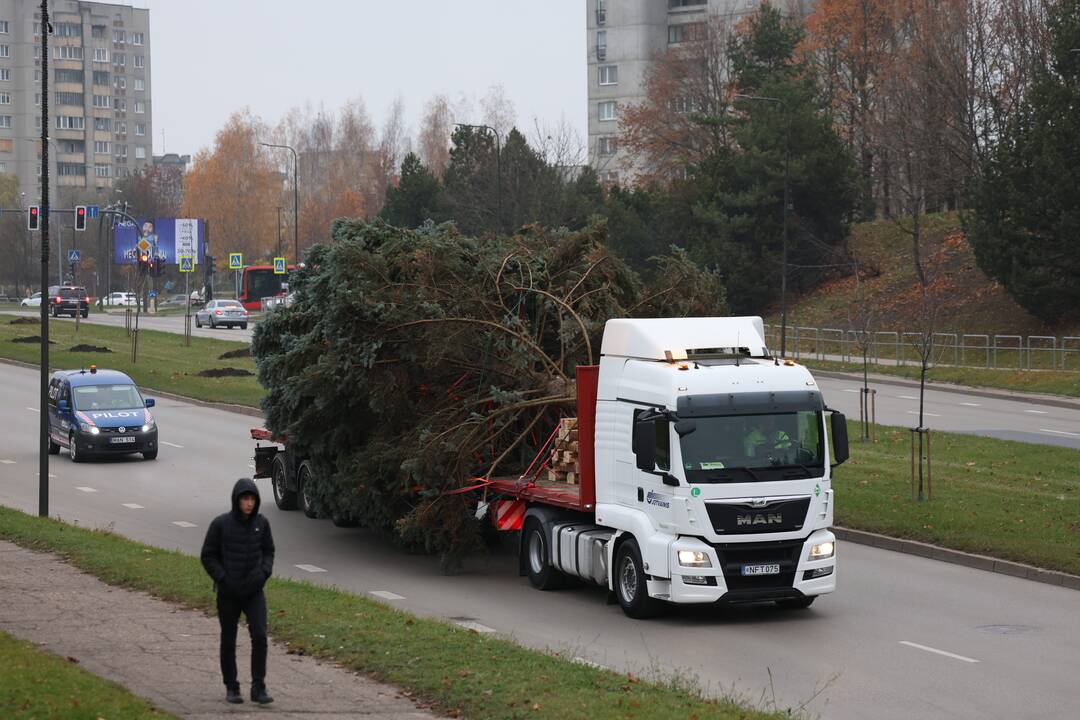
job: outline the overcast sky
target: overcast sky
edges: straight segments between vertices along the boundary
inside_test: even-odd
[[[404,99],[409,127],[415,132],[426,100],[437,94],[446,94],[454,103],[464,94],[479,111],[479,100],[492,85],[501,83],[516,109],[519,126],[532,127],[534,116],[544,125],[555,125],[564,119],[586,137],[585,0],[136,0],[127,4],[150,8],[154,152],[192,153],[212,143],[214,135],[232,112],[247,107],[272,126],[292,107],[309,103],[335,110],[350,98],[362,97],[376,127],[380,126],[396,96]]]

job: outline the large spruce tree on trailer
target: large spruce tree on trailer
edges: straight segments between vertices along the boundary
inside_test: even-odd
[[[711,315],[725,313],[722,285],[715,274],[699,270],[680,250],[658,259],[657,281],[648,286],[605,246],[606,228],[602,223],[578,232],[527,227],[513,237],[478,239],[463,236],[450,224],[406,230],[378,221],[345,220],[333,224],[333,243],[313,247],[293,281],[296,302],[258,324],[252,345],[261,383],[268,389],[263,405],[268,429],[315,463],[315,503],[325,512],[349,515],[369,527],[392,533],[410,547],[440,553],[451,563],[478,543],[474,495],[448,493],[469,484],[470,478],[521,472],[562,415],[573,415],[575,365],[598,362],[603,323],[613,317]]]

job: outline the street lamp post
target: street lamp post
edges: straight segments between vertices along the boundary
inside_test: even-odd
[[[281,215],[282,207],[277,205],[277,251],[276,256],[280,257],[282,252],[281,245],[282,247],[281,228]]]
[[[786,107],[782,99],[774,97],[736,94],[734,98],[746,100],[778,103],[781,108],[784,118],[785,131],[784,140],[784,181],[782,219],[782,266],[781,289],[781,357],[786,357],[786,345],[787,309],[786,294],[788,270],[788,228],[787,215],[790,202],[789,197],[790,155],[789,142],[790,120],[787,116]]]
[[[294,159],[294,175],[293,179],[294,189],[294,262],[298,266],[300,262],[298,250],[298,227],[299,223],[298,208],[298,163],[297,154],[294,148],[285,144],[278,144],[259,142],[260,145],[274,148],[287,149],[291,151]]]
[[[454,123],[454,126],[473,129],[484,129],[489,130],[495,134],[496,140],[496,157],[497,179],[496,195],[497,197],[497,208],[496,231],[501,227],[502,214],[501,197],[501,136],[498,130],[491,126],[483,124],[476,124]]]

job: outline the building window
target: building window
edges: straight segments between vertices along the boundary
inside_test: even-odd
[[[606,60],[606,30],[601,30],[596,32],[597,41],[596,50],[597,60],[602,62]]]
[[[93,71],[93,84],[105,86],[107,87],[110,83],[110,73],[106,71]]]
[[[114,88],[122,90],[126,89],[126,77],[122,76],[115,76],[113,80]]]
[[[669,9],[675,9],[697,7],[707,5],[707,0],[668,0]]]
[[[10,57],[10,46],[6,44],[0,44],[0,58],[6,58]],[[36,57],[40,55],[40,46],[35,46],[37,53]]]
[[[102,131],[110,131],[112,128],[112,119],[105,117],[95,117],[94,122],[95,130]]]
[[[94,168],[96,177],[106,178],[111,177],[111,165],[95,164]]]
[[[11,105],[11,95],[8,93],[0,93],[0,105]]]
[[[53,34],[58,36],[67,37],[82,37],[82,23],[60,22],[53,25]]]
[[[56,69],[54,72],[54,78],[57,83],[83,83],[84,79],[84,73],[82,70],[60,69]]]
[[[136,114],[141,114],[145,112],[145,105],[144,101],[136,100],[134,110]]]
[[[603,156],[607,156],[614,155],[616,151],[616,138],[613,136],[603,136],[598,139],[598,153]]]
[[[102,25],[92,25],[92,39],[105,39],[106,35],[106,26]]]
[[[704,23],[688,23],[684,24],[672,25],[667,29],[669,30],[668,43],[675,44],[699,40],[703,37],[704,29]]]
[[[96,62],[107,63],[109,60],[109,56],[108,49],[104,48],[94,48],[94,54],[93,61]]]
[[[127,155],[127,144],[114,144],[115,152],[115,157],[118,159],[126,159]]]
[[[81,140],[63,140],[59,146],[59,152],[70,154],[83,154],[85,151],[85,143]]]
[[[134,55],[134,68],[145,68],[145,57],[142,55]]]
[[[0,34],[9,34],[9,21],[3,20],[0,23]]]
[[[673,113],[682,114],[694,112],[696,108],[693,98],[686,96],[678,96],[669,100],[669,108]]]
[[[58,46],[54,48],[54,59],[63,60],[75,59],[79,60],[83,59],[83,48],[80,46]]]
[[[0,81],[10,81],[11,79],[10,72],[10,68],[0,68]]]
[[[137,145],[135,148],[135,159],[146,159],[146,150],[145,146]]]
[[[598,121],[612,121],[616,120],[616,101],[605,101],[598,104]]]
[[[618,173],[617,171],[606,171],[600,174],[601,183],[605,185],[617,185],[619,180]]]
[[[145,91],[145,80],[142,78],[134,78],[134,91]]]
[[[113,109],[117,111],[126,111],[126,99],[122,98],[113,98]]]
[[[41,94],[39,93],[35,93],[34,96],[34,102],[35,106],[40,106],[41,102]]]
[[[56,116],[56,128],[60,130],[81,130],[85,129],[85,120],[83,117],[75,116],[64,116]]]
[[[144,45],[144,33],[140,32],[132,32],[133,45],[140,46]]]
[[[66,105],[80,107],[84,105],[84,93],[68,92],[55,92],[54,95],[56,105]]]
[[[126,122],[119,122],[119,121],[115,124],[116,132],[116,136],[126,136],[127,132]]]
[[[126,57],[125,53],[113,53],[113,61],[114,65],[122,67],[126,65]]]
[[[146,136],[146,123],[136,123],[135,128],[135,136]]]
[[[614,85],[618,83],[617,65],[602,65],[598,67],[600,85]]]
[[[42,77],[42,72],[39,68],[35,68],[34,73],[34,81],[36,82],[40,82]]]
[[[63,176],[85,176],[86,173],[85,164],[79,163],[58,162],[56,166],[58,175]]]
[[[106,141],[94,141],[94,154],[103,154],[107,155],[111,153],[110,142]]]
[[[4,152],[9,153],[13,152],[13,140],[9,138],[5,139],[0,139],[0,152]]]
[[[596,24],[599,26],[603,26],[606,22],[606,0],[597,0],[596,9]]]
[[[4,128],[8,129],[12,128],[12,116],[8,115],[0,115],[0,128]],[[40,117],[38,117],[38,121],[40,122]]]
[[[93,97],[93,107],[100,108],[106,108],[106,109],[111,107],[111,97],[106,95],[99,95],[95,94]]]
[[[122,44],[126,43],[126,34],[123,29],[113,30],[113,39],[114,43]]]

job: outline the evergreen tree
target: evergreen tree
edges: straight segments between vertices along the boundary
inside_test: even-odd
[[[410,152],[404,159],[401,165],[400,180],[397,187],[391,186],[387,188],[385,204],[379,215],[388,222],[401,227],[416,228],[428,220],[438,222],[444,219],[444,200],[438,179],[427,169],[416,154]]]

